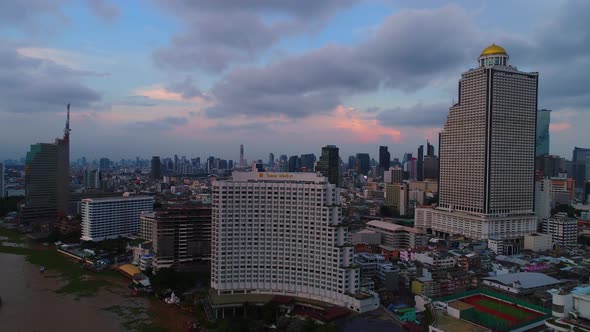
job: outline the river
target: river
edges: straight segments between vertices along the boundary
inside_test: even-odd
[[[124,331],[119,318],[116,314],[103,309],[112,306],[129,306],[131,301],[134,306],[149,307],[148,299],[140,298],[131,298],[123,296],[124,287],[116,285],[107,289],[101,289],[95,296],[78,298],[71,295],[61,295],[53,292],[63,284],[59,276],[49,271],[42,275],[38,267],[27,262],[24,256],[0,253],[0,295],[2,302],[0,309],[0,331],[19,332],[54,331],[58,332],[81,331],[91,332]]]

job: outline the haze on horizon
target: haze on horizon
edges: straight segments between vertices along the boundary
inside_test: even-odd
[[[475,66],[480,50],[494,42],[508,50],[512,64],[522,70],[540,72],[539,108],[552,109],[551,153],[570,159],[573,146],[586,146],[590,133],[585,127],[590,123],[590,24],[585,16],[590,10],[589,1],[512,1],[501,6],[493,1],[421,1],[351,0],[297,1],[249,0],[240,1],[198,0],[109,1],[105,0],[61,1],[22,0],[0,2],[0,140],[0,159],[23,157],[32,143],[51,142],[63,132],[66,103],[72,103],[72,160],[79,157],[120,159],[158,155],[214,156],[237,160],[240,144],[244,144],[248,160],[267,159],[268,153],[283,154],[319,153],[322,145],[339,145],[342,158],[357,152],[367,152],[376,157],[379,145],[388,145],[394,158],[413,151],[428,139],[437,146],[437,135],[456,96],[459,74]]]

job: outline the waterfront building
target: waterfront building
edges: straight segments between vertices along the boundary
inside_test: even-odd
[[[54,143],[39,143],[31,145],[28,153],[27,151],[25,166],[25,204],[21,211],[21,220],[40,220],[55,221],[56,217],[66,215],[68,210],[68,202],[70,178],[69,173],[70,129],[69,123],[70,113],[70,106],[68,103],[67,110],[67,119],[63,138],[56,139]]]
[[[439,205],[432,215],[432,230],[442,236],[456,234],[475,239],[517,239],[537,231],[537,220],[534,214],[534,180],[535,132],[537,108],[538,73],[519,71],[508,63],[509,56],[501,46],[491,45],[483,50],[478,60],[479,67],[463,73],[460,81],[458,102],[451,107],[440,138],[440,152]]]
[[[537,113],[536,134],[536,157],[549,155],[550,143],[550,120],[551,110],[544,109],[540,109]]]
[[[361,312],[377,309],[379,305],[378,295],[369,291],[361,291],[360,284],[359,268],[353,265],[353,247],[348,241],[348,229],[342,223],[340,190],[325,177],[315,173],[290,173],[234,172],[232,180],[216,181],[213,186],[212,252],[211,286],[219,295],[242,294],[267,294],[293,296],[322,301]]]
[[[141,214],[146,213],[153,212],[154,197],[146,196],[130,197],[126,192],[127,196],[112,198],[90,198],[82,199],[81,209],[82,221],[82,234],[81,239],[84,241],[100,241],[111,238],[116,238],[120,236],[128,236],[138,234],[139,230]]]
[[[161,210],[149,213],[142,213],[140,223],[140,234],[143,239],[151,241],[154,255],[153,264],[154,269],[171,268],[186,270],[209,262],[211,255],[211,205],[180,205],[178,206],[169,206]]]

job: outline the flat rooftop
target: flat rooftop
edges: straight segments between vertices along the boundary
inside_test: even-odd
[[[154,197],[145,195],[139,196],[123,196],[123,194],[120,195],[122,196],[116,197],[109,197],[89,198],[85,198],[81,200],[84,202],[104,202],[113,201],[111,202],[128,201],[147,200],[149,199],[154,200]]]
[[[448,306],[458,310],[464,310],[468,309],[473,308],[473,306],[467,303],[463,302],[459,300],[458,300],[448,303]]]
[[[423,233],[417,229],[392,223],[379,220],[373,220],[368,222],[367,221],[366,225],[385,230],[394,232],[403,231],[411,233]]]
[[[444,331],[461,332],[486,332],[491,331],[488,329],[463,320],[452,317],[442,313],[441,311],[437,311],[437,320],[435,326],[436,327]]]
[[[232,174],[232,180],[235,182],[260,181],[265,182],[303,182],[324,183],[328,182],[327,178],[317,173],[309,172],[238,172],[234,171]]]

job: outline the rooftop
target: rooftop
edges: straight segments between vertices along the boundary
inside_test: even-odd
[[[444,331],[463,332],[486,332],[491,330],[479,326],[464,320],[458,319],[443,313],[437,310],[437,318],[435,326],[436,327]]]
[[[422,233],[417,229],[392,223],[379,220],[373,220],[368,222],[367,221],[367,225],[386,230],[395,232],[399,231],[403,231],[413,233]]]
[[[554,278],[546,275],[542,273],[524,272],[520,272],[490,277],[482,278],[485,280],[489,280],[497,282],[506,285],[510,286],[515,282],[519,282],[521,288],[526,289],[548,286],[557,284],[562,282]]]

